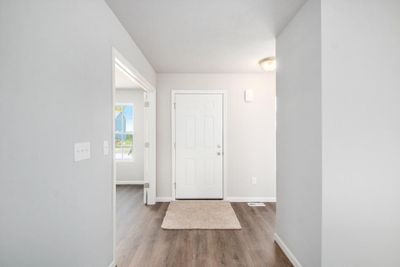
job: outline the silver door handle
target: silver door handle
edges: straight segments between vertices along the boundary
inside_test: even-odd
[[[220,156],[221,154],[221,152],[217,152],[217,155]]]

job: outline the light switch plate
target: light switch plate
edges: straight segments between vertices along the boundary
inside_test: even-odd
[[[251,182],[252,180],[252,184],[257,184],[257,177],[252,177]]]
[[[244,95],[246,103],[247,102],[253,102],[254,100],[254,95],[253,90],[249,89],[246,89]]]
[[[109,145],[108,141],[104,141],[103,144],[103,153],[104,155],[108,155],[109,153]]]
[[[90,143],[88,142],[84,142],[80,143],[75,143],[74,146],[74,159],[75,161],[79,161],[83,160],[90,159],[91,155],[90,147]]]

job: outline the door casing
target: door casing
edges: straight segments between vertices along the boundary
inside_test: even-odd
[[[228,111],[227,94],[227,90],[171,90],[171,147],[172,169],[172,182],[171,186],[172,192],[172,200],[176,200],[176,192],[175,188],[176,182],[176,156],[175,141],[176,143],[175,134],[176,130],[175,113],[175,98],[176,94],[222,94],[223,98],[223,148],[224,146],[223,157],[223,199],[226,200],[227,198],[227,161],[226,159],[228,154],[227,137],[227,121]]]

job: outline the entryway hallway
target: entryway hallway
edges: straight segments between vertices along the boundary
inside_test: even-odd
[[[242,230],[164,230],[160,227],[169,203],[158,203],[152,206],[144,206],[142,202],[143,196],[142,186],[128,185],[117,185],[117,267],[158,266],[184,267],[193,266],[272,266],[293,266],[274,241],[275,225],[275,203],[266,203],[266,207],[250,207],[245,203],[231,203],[242,226]]]

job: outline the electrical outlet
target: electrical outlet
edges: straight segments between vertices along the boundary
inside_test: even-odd
[[[257,184],[257,177],[253,177],[251,178],[252,184]]]

